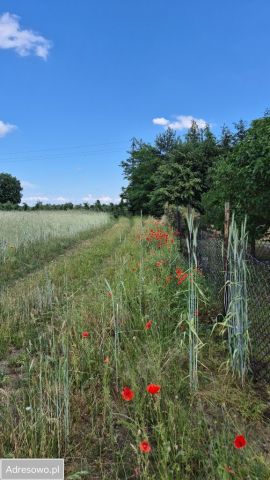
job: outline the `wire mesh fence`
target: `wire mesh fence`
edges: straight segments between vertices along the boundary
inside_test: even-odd
[[[257,241],[252,256],[250,245],[246,256],[247,268],[248,314],[249,324],[250,346],[250,364],[251,370],[254,380],[270,382],[270,239],[266,236],[264,239]],[[224,250],[224,239],[221,233],[211,229],[200,229],[198,235],[197,255],[199,267],[201,268],[214,296],[220,315],[224,315],[226,312],[225,268],[223,252]],[[181,232],[180,241],[182,253],[186,256],[187,252],[185,244],[185,225],[181,222]],[[175,226],[179,228],[179,218]]]

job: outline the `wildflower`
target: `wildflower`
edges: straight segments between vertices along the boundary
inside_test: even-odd
[[[159,393],[161,388],[160,385],[153,384],[149,384],[146,389],[148,393],[150,393],[152,395]]]
[[[229,473],[233,473],[231,474],[236,475],[233,469],[229,466],[225,465],[224,469],[225,467],[225,470]]]
[[[122,398],[126,401],[131,401],[133,399],[135,394],[134,393],[129,387],[124,387],[121,393]]]
[[[104,362],[105,364],[109,364],[110,360],[109,361],[109,356],[107,356],[104,358]]]
[[[149,453],[151,450],[151,446],[147,440],[144,440],[140,442],[139,447],[140,451],[143,453]]]
[[[27,411],[31,411],[31,406],[28,406],[24,409]]]
[[[178,280],[177,284],[180,285],[181,285],[188,276],[188,274],[184,273],[179,277],[178,276]]]
[[[235,448],[239,449],[245,447],[247,443],[245,437],[242,435],[237,435],[234,440],[234,444]]]
[[[89,335],[90,335],[88,331],[83,331],[82,333],[82,337],[85,338],[89,337]]]
[[[108,297],[112,297],[112,292],[110,291],[108,292],[107,293]]]
[[[181,285],[188,276],[189,275],[182,270],[183,269],[177,268],[176,269],[176,276],[178,280],[178,285]]]
[[[165,265],[165,261],[163,260],[159,260],[161,261],[157,261],[156,264],[157,267],[161,267],[164,263]]]
[[[178,268],[176,268],[176,274],[177,276],[181,276],[184,272],[182,269]]]
[[[153,321],[152,320],[148,321],[145,325],[145,329],[148,330],[151,328]]]

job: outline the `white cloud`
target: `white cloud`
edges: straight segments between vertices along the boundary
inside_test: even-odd
[[[62,196],[57,196],[59,197],[55,197],[53,200],[54,202],[59,203],[66,203],[71,201],[69,199]]]
[[[169,120],[168,120],[163,117],[158,117],[153,119],[153,123],[156,125],[167,126],[169,124]]]
[[[16,126],[8,123],[6,123],[0,120],[0,137],[3,137],[9,133],[13,131],[17,128]]]
[[[27,56],[32,53],[37,56],[45,60],[47,59],[50,49],[52,45],[51,42],[42,36],[30,30],[23,30],[20,25],[18,16],[7,12],[0,16],[0,48],[5,49],[13,49],[21,56]]]
[[[33,196],[23,197],[22,202],[30,203],[30,204],[38,202],[48,202],[49,200],[50,199],[46,196],[42,195],[36,195],[38,196]]]
[[[98,197],[94,197],[92,194],[88,194],[82,198],[82,201],[92,204],[95,203],[98,199],[102,204],[119,203],[120,201],[120,197],[113,198],[113,197],[105,195],[102,195]]]
[[[86,202],[90,204],[94,204],[98,199],[103,204],[107,204],[111,203],[118,204],[120,201],[120,197],[115,197],[115,198],[106,195],[102,195],[98,197],[94,197],[92,194],[88,194],[79,200],[80,199],[76,199],[67,198],[61,195],[57,196],[48,196],[42,193],[40,194],[27,196],[23,196],[21,203],[25,202],[29,205],[33,205],[38,202],[56,204],[62,204],[70,202],[74,204],[78,204],[82,202]],[[27,183],[29,186],[30,182],[20,182],[23,184]],[[33,188],[37,188],[34,185]]]
[[[164,126],[166,128],[171,128],[175,130],[180,130],[189,129],[191,126],[193,121],[195,121],[199,128],[205,128],[208,122],[207,122],[203,119],[199,119],[194,117],[190,115],[184,116],[186,115],[180,115],[175,117],[175,121],[171,121],[163,117],[158,117],[153,119],[153,124],[158,125]]]
[[[34,184],[30,182],[22,180],[21,182],[21,186],[24,188],[33,189],[37,188],[37,185]]]

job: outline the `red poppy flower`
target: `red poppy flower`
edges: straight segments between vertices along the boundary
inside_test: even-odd
[[[110,360],[109,361],[109,356],[107,356],[104,358],[104,362],[105,364],[109,364]]]
[[[159,393],[161,388],[159,385],[153,384],[149,384],[146,389],[148,393],[152,394],[153,395]]]
[[[143,453],[149,453],[151,450],[151,446],[147,440],[142,440],[144,441],[140,442],[139,447],[140,451]]]
[[[112,292],[110,291],[107,293],[108,297],[112,297]]]
[[[83,333],[82,331],[82,337],[85,338],[89,337],[89,335],[90,335],[88,331],[84,331]]]
[[[177,285],[181,285],[188,276],[187,274],[184,274],[179,278],[177,283],[179,284]]]
[[[126,401],[131,401],[133,399],[135,394],[134,393],[129,387],[124,387],[121,393],[122,398]]]
[[[176,275],[178,276],[183,274],[184,272],[182,269],[178,268],[176,268]]]
[[[237,435],[234,440],[234,445],[236,449],[237,447],[237,449],[245,447],[247,443],[245,437],[242,435]]]
[[[151,328],[153,321],[152,320],[148,321],[145,325],[145,329],[148,330]]]

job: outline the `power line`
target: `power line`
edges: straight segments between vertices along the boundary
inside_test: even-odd
[[[18,158],[7,158],[6,156],[2,158],[0,156],[0,161],[4,164],[20,163],[29,162],[35,162],[52,161],[56,160],[69,159],[69,160],[73,158],[77,161],[83,160],[84,162],[87,157],[103,154],[101,155],[109,155],[117,153],[122,153],[123,155],[123,150],[106,150],[100,149],[102,150],[94,150],[86,152],[77,152],[79,153],[68,152],[64,153],[64,152],[54,154],[46,155],[36,155],[31,157],[27,156]],[[88,159],[91,160],[91,158]]]
[[[32,153],[37,153],[50,151],[61,150],[67,150],[85,148],[89,148],[99,146],[109,145],[118,144],[126,144],[129,142],[125,141],[115,141],[111,142],[107,142],[90,144],[84,145],[86,144],[76,145],[77,146],[57,147],[49,148],[33,150],[28,150],[13,152],[8,152],[2,153],[3,155],[10,156],[27,154]]]

